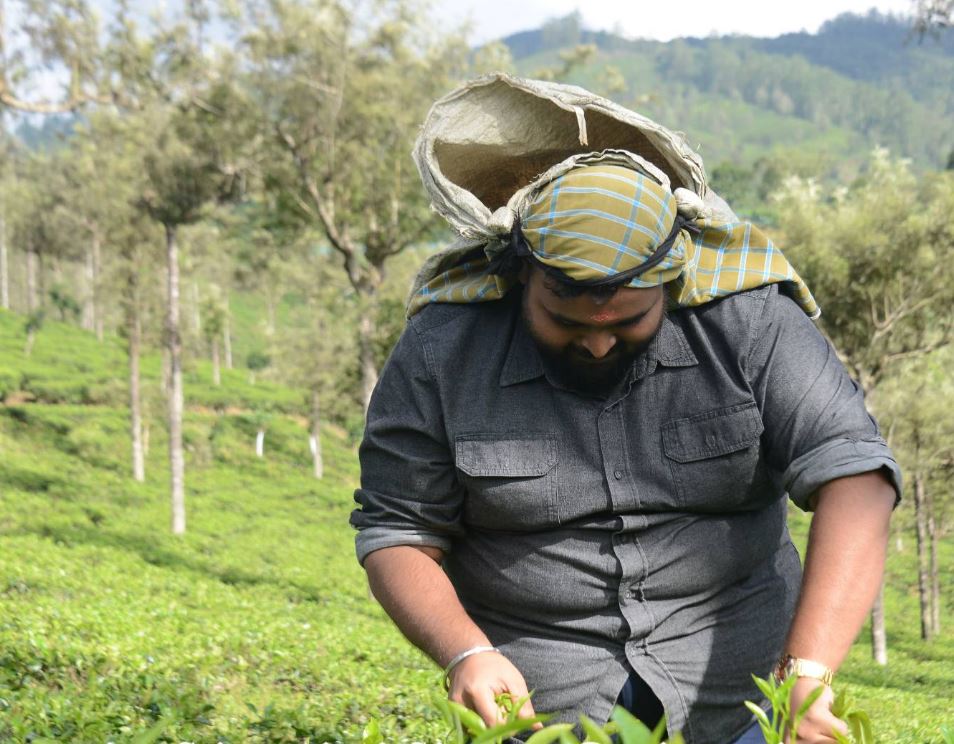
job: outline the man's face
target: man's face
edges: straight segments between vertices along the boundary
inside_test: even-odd
[[[526,327],[534,340],[549,372],[568,387],[600,397],[605,397],[627,372],[638,355],[646,349],[661,326],[665,306],[662,287],[644,289],[623,287],[607,298],[586,293],[573,297],[561,297],[548,287],[545,272],[535,267],[524,272],[523,316]]]

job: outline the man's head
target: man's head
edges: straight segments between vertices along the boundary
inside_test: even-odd
[[[540,353],[549,372],[565,385],[589,394],[604,398],[629,370],[633,362],[648,346],[660,328],[665,310],[664,287],[638,288],[616,285],[584,288],[561,282],[528,261],[519,275],[524,287],[522,304],[523,320]]]

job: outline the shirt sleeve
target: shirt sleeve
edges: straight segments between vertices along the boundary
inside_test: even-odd
[[[793,502],[805,511],[809,509],[809,497],[822,485],[837,478],[880,470],[889,478],[897,494],[895,506],[900,502],[902,487],[901,471],[876,422],[866,409],[862,389],[848,374],[832,347],[801,309],[787,296],[774,288],[766,294],[765,306],[755,329],[749,356],[749,375],[765,427],[764,441],[768,463],[781,475],[783,484]]]
[[[422,341],[412,321],[405,330],[384,367],[370,402],[364,437],[359,451],[361,482],[353,497],[360,506],[352,512],[350,522],[357,530],[356,551],[359,562],[363,563],[368,554],[378,549],[400,545],[433,546],[449,552],[452,537],[461,533],[460,514],[463,496],[447,441],[439,396]]]

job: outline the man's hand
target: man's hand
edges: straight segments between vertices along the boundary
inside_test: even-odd
[[[528,695],[526,683],[522,675],[506,657],[499,653],[488,652],[475,654],[466,658],[451,671],[449,698],[475,711],[483,720],[488,727],[501,723],[504,719],[496,700],[499,694],[509,694],[515,701]],[[519,718],[532,718],[535,714],[529,698],[519,710]],[[537,723],[532,726],[534,730],[542,729],[542,724]]]
[[[790,734],[786,736],[786,744],[829,744],[836,741],[833,734],[834,730],[847,736],[849,730],[847,725],[830,711],[834,698],[831,688],[823,685],[821,681],[811,678],[803,677],[796,680],[791,692],[790,705],[791,715],[795,716],[810,693],[820,686],[824,687],[823,692],[814,702],[799,723],[797,735],[793,740]]]

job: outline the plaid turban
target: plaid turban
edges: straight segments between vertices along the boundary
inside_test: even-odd
[[[706,217],[690,218],[679,213],[675,196],[653,176],[618,164],[597,162],[573,168],[544,184],[531,197],[513,227],[508,248],[489,257],[481,251],[426,282],[411,299],[410,314],[431,302],[469,303],[499,299],[514,285],[522,256],[527,258],[567,283],[590,287],[613,283],[642,288],[666,285],[672,301],[679,306],[696,306],[727,295],[778,282],[812,319],[821,313],[807,287],[777,247],[751,223],[719,221]]]

